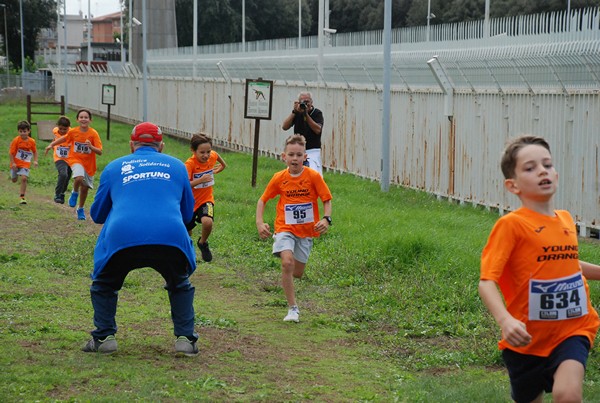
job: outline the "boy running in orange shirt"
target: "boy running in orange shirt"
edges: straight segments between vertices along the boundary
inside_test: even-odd
[[[31,129],[31,124],[27,121],[19,121],[17,127],[19,135],[13,139],[9,147],[10,169],[12,183],[16,183],[19,177],[21,178],[20,189],[20,204],[27,204],[25,197],[29,174],[32,160],[36,168],[38,165],[38,155],[35,140],[30,137]]]
[[[185,164],[195,200],[193,219],[186,226],[190,236],[197,223],[201,223],[201,235],[198,240],[197,244],[201,252],[202,258],[206,263],[212,261],[212,254],[209,248],[208,239],[212,231],[214,216],[214,196],[213,192],[214,180],[214,175],[223,171],[227,165],[221,156],[216,152],[212,150],[212,140],[207,136],[203,134],[197,134],[192,136],[190,146],[193,155],[186,160]]]
[[[73,190],[69,199],[69,207],[75,207],[79,197],[79,206],[77,209],[77,217],[80,221],[86,219],[84,208],[85,203],[89,190],[93,188],[93,180],[97,169],[96,164],[96,155],[102,155],[102,143],[97,131],[89,126],[92,119],[92,115],[90,111],[86,109],[80,109],[76,115],[79,126],[71,129],[66,135],[55,140],[46,147],[46,153],[55,146],[61,144],[65,143],[70,146],[68,161],[72,171],[72,175],[74,179]]]
[[[558,175],[553,165],[549,144],[542,138],[533,136],[523,136],[510,143],[504,152],[501,163],[506,189],[520,198],[523,207],[500,218],[494,226],[482,254],[479,294],[501,329],[502,335],[499,345],[509,374],[512,398],[517,402],[542,402],[544,392],[551,392],[555,401],[583,401],[583,382],[587,358],[600,324],[598,315],[591,304],[587,279],[600,280],[600,266],[579,261],[576,227],[570,214],[564,210],[553,210],[552,199],[558,186]]]
[[[299,322],[299,310],[296,303],[293,278],[302,278],[313,244],[313,238],[325,233],[331,224],[331,204],[332,196],[328,187],[319,172],[303,165],[306,158],[306,141],[302,135],[295,134],[287,138],[282,158],[286,162],[287,168],[274,174],[263,194],[258,201],[256,211],[256,225],[260,237],[264,239],[272,235],[274,239],[273,254],[281,258],[282,276],[282,284],[288,304],[288,312],[283,321]],[[275,229],[273,236],[269,224],[264,222],[264,211],[267,201],[279,195],[279,200],[276,208]],[[323,204],[324,216],[320,219],[318,204],[319,197]]]
[[[71,168],[68,163],[69,147],[63,144],[64,145],[54,146],[54,161],[57,172],[57,183],[55,189],[55,194],[54,201],[57,203],[64,204],[65,197],[64,194],[66,190],[72,174]],[[67,134],[70,128],[70,120],[65,116],[61,116],[57,122],[57,126],[53,129],[54,139],[55,140]]]

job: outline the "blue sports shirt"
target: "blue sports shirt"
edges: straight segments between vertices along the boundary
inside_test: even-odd
[[[185,165],[178,159],[158,152],[152,148],[142,146],[132,154],[117,159],[108,164],[102,173],[95,199],[89,212],[95,223],[104,224],[97,241],[94,253],[94,269],[91,279],[95,279],[114,253],[126,248],[144,245],[163,245],[177,247],[185,254],[189,262],[189,275],[196,269],[195,249],[184,223],[191,221],[193,214],[194,200]]]

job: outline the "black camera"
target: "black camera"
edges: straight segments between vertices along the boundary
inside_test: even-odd
[[[307,105],[306,102],[301,102],[299,105],[300,109],[305,110],[307,109]]]

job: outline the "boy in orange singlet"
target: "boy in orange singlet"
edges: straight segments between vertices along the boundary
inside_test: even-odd
[[[98,132],[89,126],[92,119],[92,115],[90,111],[86,109],[80,109],[76,116],[79,126],[71,129],[66,135],[59,138],[50,143],[46,148],[46,153],[55,146],[65,143],[69,145],[69,153],[68,162],[71,168],[74,180],[73,185],[73,190],[68,202],[70,207],[76,207],[79,197],[79,202],[77,210],[77,217],[80,221],[86,219],[84,208],[85,203],[89,190],[93,188],[93,182],[96,171],[96,155],[102,155],[102,144]]]
[[[282,157],[288,168],[274,174],[263,194],[258,201],[256,211],[256,224],[259,235],[263,239],[272,235],[275,240],[273,246],[273,254],[281,258],[282,276],[282,284],[288,304],[288,314],[284,317],[284,321],[299,322],[299,310],[296,303],[293,278],[302,278],[313,244],[313,238],[325,233],[331,224],[332,196],[328,187],[319,172],[303,165],[306,158],[306,141],[302,135],[295,134],[287,138]],[[279,199],[276,209],[275,228],[274,235],[271,234],[269,224],[265,223],[263,216],[266,202],[279,195]],[[319,197],[323,204],[324,216],[319,219],[318,201]]]
[[[72,174],[72,172],[68,162],[69,147],[63,144],[59,146],[54,146],[54,157],[55,167],[57,171],[57,183],[55,189],[55,194],[54,201],[60,204],[64,204],[65,197],[64,194],[66,190]],[[70,128],[70,120],[65,116],[61,116],[57,122],[57,126],[53,129],[54,139],[55,140],[67,134]]]
[[[19,177],[21,178],[20,189],[20,204],[27,204],[25,196],[30,169],[32,160],[36,168],[38,165],[38,157],[35,139],[30,137],[31,127],[29,121],[19,121],[17,127],[19,135],[13,139],[9,147],[10,169],[12,183],[16,183]]]
[[[213,192],[214,180],[214,175],[223,171],[227,166],[223,158],[216,152],[212,148],[212,140],[204,134],[197,134],[192,136],[190,146],[193,155],[186,160],[185,164],[195,200],[193,219],[185,225],[190,236],[197,223],[201,223],[201,235],[198,240],[197,244],[201,252],[202,259],[206,262],[212,261],[212,254],[209,248],[208,238],[212,231],[214,216],[214,196]]]
[[[582,402],[584,373],[588,355],[600,324],[598,315],[591,304],[587,279],[600,280],[600,266],[579,261],[576,227],[568,211],[553,209],[552,198],[557,190],[558,175],[553,165],[549,144],[541,137],[523,136],[511,142],[504,152],[501,163],[506,189],[520,198],[523,207],[500,218],[494,226],[482,254],[479,293],[484,303],[500,327],[503,334],[499,346],[510,377],[512,398],[517,402],[542,402],[544,392],[552,393],[554,401]]]

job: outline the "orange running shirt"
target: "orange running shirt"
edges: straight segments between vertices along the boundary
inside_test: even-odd
[[[555,210],[556,217],[549,217],[525,208],[521,208],[500,218],[495,225],[482,254],[480,280],[494,280],[499,286],[505,301],[507,309],[513,317],[525,323],[527,330],[532,336],[532,342],[524,347],[515,347],[510,345],[503,338],[499,343],[499,349],[509,348],[520,353],[545,357],[549,356],[556,346],[569,337],[578,335],[587,337],[592,345],[600,323],[598,316],[590,301],[589,288],[579,265],[578,242],[575,225],[569,212],[562,210]]]
[[[16,136],[12,141],[9,147],[9,151],[11,155],[12,155],[17,166],[17,168],[25,168],[29,169],[33,160],[34,155],[37,151],[36,144],[35,140],[31,136],[24,140],[20,136]]]
[[[194,210],[195,211],[203,204],[209,202],[214,203],[214,196],[213,192],[214,180],[214,175],[213,170],[218,158],[218,153],[211,149],[210,155],[206,163],[201,163],[194,154],[186,160],[185,164],[188,174],[188,179],[191,181],[199,178],[205,175],[209,175],[212,179],[210,181],[201,183],[192,188],[194,199],[195,199]]]
[[[59,160],[63,160],[68,161],[69,147],[65,142],[54,147],[54,152],[53,157],[55,162]],[[59,138],[63,136],[58,132],[58,127],[53,128],[54,140],[58,139]]]
[[[287,169],[275,173],[260,199],[265,203],[276,196],[280,196],[276,209],[275,228],[275,233],[289,232],[301,238],[318,237],[320,234],[314,230],[315,223],[320,220],[318,205],[318,197],[324,202],[333,199],[330,191],[324,180],[318,172],[310,168],[304,168],[301,174],[295,177],[291,175]]]
[[[89,140],[93,146],[102,149],[102,144],[98,132],[90,126],[86,132],[81,132],[79,127],[73,127],[65,136],[67,140],[64,144],[69,145],[70,149],[69,148],[68,164],[71,166],[78,163],[82,165],[88,175],[93,176],[95,175],[97,169],[96,164],[96,154],[87,146],[86,141]]]

